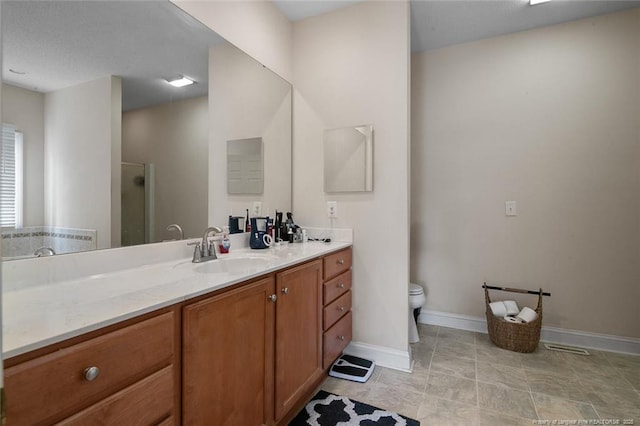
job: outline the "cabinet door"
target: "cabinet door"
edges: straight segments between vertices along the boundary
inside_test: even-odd
[[[321,280],[322,262],[318,260],[278,273],[276,281],[276,293],[278,297],[276,304],[276,328],[275,409],[276,421],[280,420],[316,382],[323,373],[322,364],[322,284]]]
[[[189,425],[254,425],[269,424],[273,418],[273,337],[275,304],[268,299],[274,292],[273,277],[258,281],[187,306],[183,310],[183,423]]]

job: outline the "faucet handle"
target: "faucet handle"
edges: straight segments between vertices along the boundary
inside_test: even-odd
[[[209,240],[208,247],[207,255],[210,256],[216,256],[215,243],[215,241],[211,240]]]
[[[196,242],[192,243],[188,243],[188,245],[195,245],[194,250],[192,261],[194,263],[198,263],[200,260],[202,256],[201,246],[200,242]]]

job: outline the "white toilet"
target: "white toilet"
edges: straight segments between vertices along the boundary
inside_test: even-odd
[[[410,283],[409,288],[409,343],[415,343],[419,342],[419,335],[417,329],[416,319],[414,317],[414,310],[418,308],[422,307],[426,300],[423,288],[419,284]]]

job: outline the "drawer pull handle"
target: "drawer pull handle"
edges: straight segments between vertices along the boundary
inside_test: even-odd
[[[283,287],[285,288],[282,288],[282,293],[286,295],[287,293],[288,295],[289,289],[287,287]]]
[[[273,295],[268,296],[268,300],[272,302],[276,302],[277,301],[277,297],[276,294],[271,294]]]
[[[346,264],[344,263],[346,262],[342,259],[338,260],[337,259],[337,264],[342,265]]]
[[[340,335],[339,337],[338,335],[338,339],[342,341],[346,340],[345,339],[345,336],[344,335]]]
[[[337,307],[337,310],[340,311],[344,311],[345,309],[345,307],[344,306],[341,306]]]
[[[93,381],[94,380],[98,377],[100,373],[100,369],[96,366],[92,366],[87,368],[84,371],[84,376],[85,380],[89,381]]]
[[[338,288],[342,288],[341,289],[345,288],[345,285],[343,283],[339,283],[341,284],[338,284]]]

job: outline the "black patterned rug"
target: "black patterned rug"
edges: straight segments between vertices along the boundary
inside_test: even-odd
[[[420,422],[406,417],[394,412],[387,411],[376,407],[323,391],[319,391],[312,399],[297,415],[289,424],[289,426],[350,426],[354,425],[365,426],[379,425],[384,426],[419,426]]]

